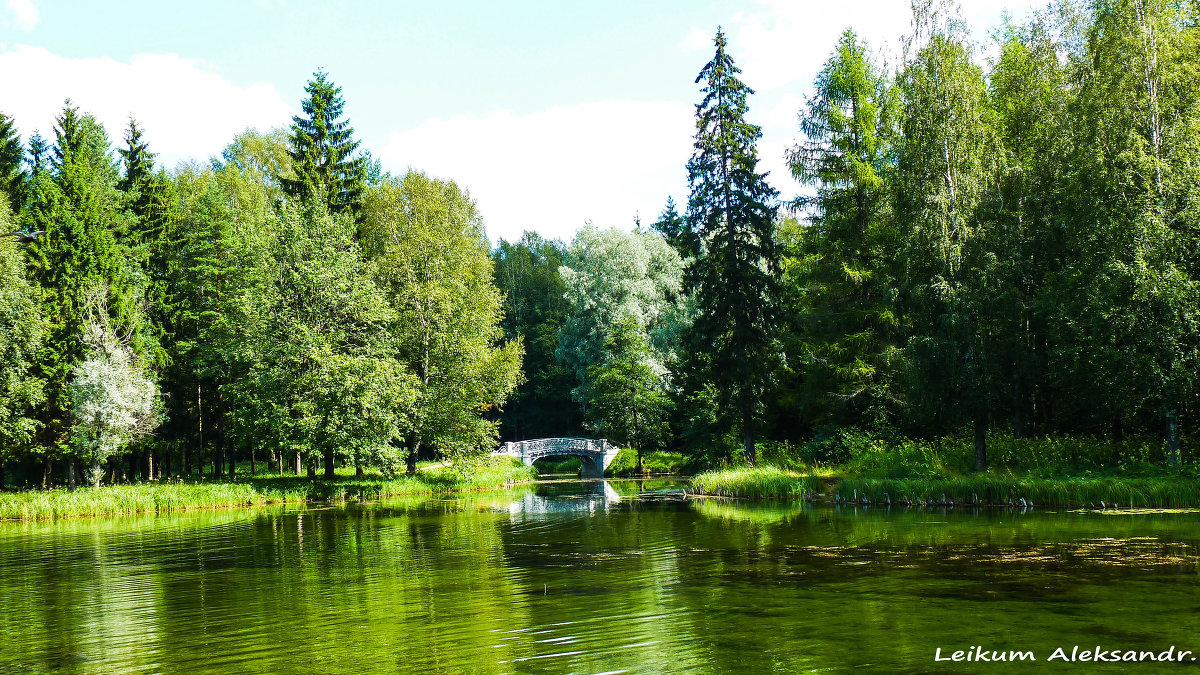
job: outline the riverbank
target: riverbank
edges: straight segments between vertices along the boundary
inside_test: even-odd
[[[903,479],[839,476],[835,468],[816,473],[808,473],[769,466],[735,468],[701,473],[691,480],[693,494],[746,499],[783,499],[880,505],[935,505],[1094,508],[1168,508],[1200,506],[1200,481],[1181,475],[1150,477],[1093,476],[1042,478],[983,473],[953,478]]]
[[[502,459],[484,463],[468,472],[445,466],[434,467],[412,476],[386,477],[371,474],[360,479],[351,475],[341,475],[331,480],[310,480],[302,476],[247,475],[230,482],[173,479],[159,482],[80,488],[74,491],[62,489],[0,493],[0,520],[29,520],[89,516],[112,516],[211,508],[225,508],[256,505],[365,500],[396,496],[466,492],[500,488],[537,477],[536,471],[517,462]]]

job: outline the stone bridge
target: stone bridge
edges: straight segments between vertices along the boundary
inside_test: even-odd
[[[583,466],[581,474],[583,478],[602,478],[605,470],[612,462],[619,450],[618,446],[609,444],[606,439],[597,440],[577,438],[549,438],[505,443],[493,453],[519,458],[526,466],[532,466],[535,460],[552,456],[575,456],[581,458]]]

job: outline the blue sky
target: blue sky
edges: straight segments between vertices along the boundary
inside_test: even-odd
[[[104,122],[115,141],[130,113],[146,128],[151,147],[169,167],[187,159],[206,160],[242,129],[285,126],[298,108],[306,80],[320,67],[343,89],[347,114],[362,141],[394,173],[411,167],[459,181],[477,199],[492,239],[518,237],[524,228],[567,239],[588,219],[601,226],[631,227],[636,215],[652,221],[669,195],[686,202],[686,161],[690,153],[697,73],[709,57],[716,26],[723,25],[746,82],[758,92],[750,101],[750,120],[765,127],[759,155],[776,188],[787,197],[799,189],[786,173],[782,152],[796,140],[796,113],[841,30],[852,25],[876,48],[893,55],[909,24],[906,0],[844,0],[834,3],[799,0],[642,0],[503,2],[303,2],[296,0],[253,0],[192,3],[160,2],[1,0],[0,33],[0,110],[15,117],[22,134],[51,133],[53,117],[67,96]],[[965,0],[963,13],[979,39],[985,39],[1006,7],[1018,19],[1039,2],[1028,0]]]

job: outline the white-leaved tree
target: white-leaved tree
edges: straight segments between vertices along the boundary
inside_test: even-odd
[[[158,396],[157,386],[146,376],[144,367],[135,356],[129,345],[130,336],[117,334],[110,322],[106,300],[109,292],[108,286],[98,285],[89,290],[87,301],[87,316],[84,326],[83,342],[87,349],[87,357],[73,369],[68,387],[73,406],[73,440],[80,457],[90,461],[89,481],[98,487],[102,476],[102,463],[133,441],[152,432],[158,424],[156,400]]]

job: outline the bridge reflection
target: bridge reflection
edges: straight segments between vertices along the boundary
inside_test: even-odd
[[[573,481],[566,483],[567,487],[559,493],[550,485],[540,486],[547,489],[539,490],[544,494],[528,493],[511,503],[508,510],[512,515],[525,514],[573,513],[583,515],[589,515],[604,511],[621,502],[621,496],[606,480],[583,481],[581,490],[580,483]]]

